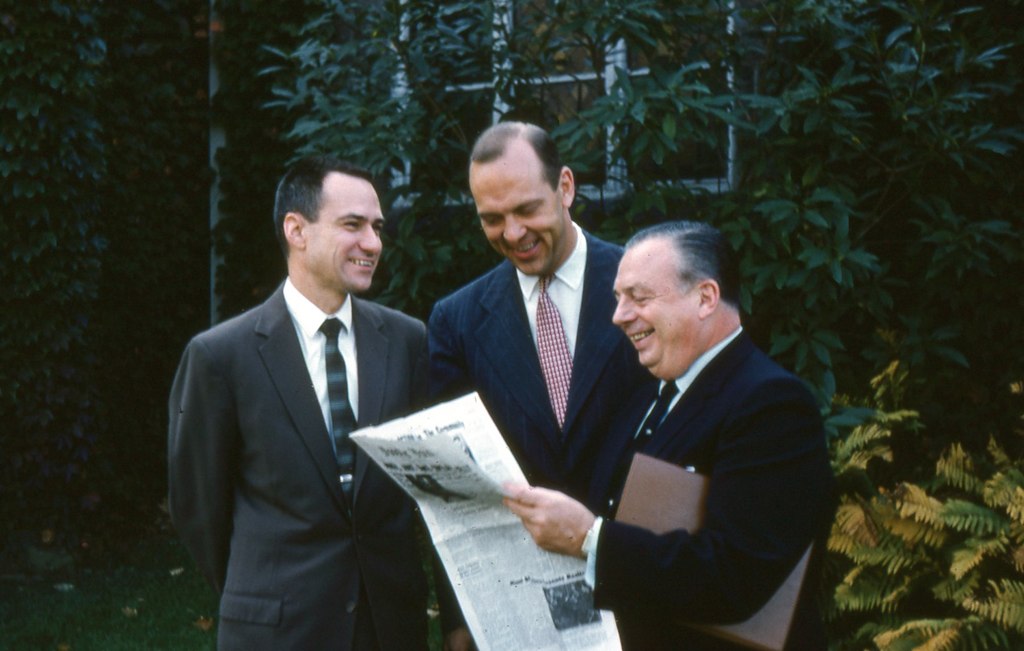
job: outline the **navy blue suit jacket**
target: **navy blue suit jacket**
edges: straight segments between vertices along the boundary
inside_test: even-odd
[[[508,260],[435,305],[428,326],[432,392],[435,399],[450,399],[477,390],[531,484],[556,488],[583,500],[589,487],[599,445],[617,409],[637,385],[654,384],[649,374],[640,366],[636,354],[625,335],[611,321],[616,306],[612,287],[623,249],[586,234],[588,246],[577,340],[563,433],[559,429],[547,393],[515,269]]]
[[[710,478],[703,528],[692,534],[682,530],[660,534],[606,519],[598,541],[595,598],[597,607],[614,610],[626,649],[737,649],[742,648],[672,624],[682,618],[699,623],[726,623],[744,620],[758,610],[783,581],[811,542],[825,535],[834,510],[833,480],[818,406],[802,382],[759,351],[745,334],[741,334],[715,357],[684,394],[641,452],[683,466],[690,466]],[[593,506],[617,497],[613,479],[629,442],[656,394],[653,389],[635,395],[632,417],[616,427],[603,452],[588,501]],[[823,628],[813,599],[817,580],[813,569],[806,580],[787,648],[813,651],[825,648]]]

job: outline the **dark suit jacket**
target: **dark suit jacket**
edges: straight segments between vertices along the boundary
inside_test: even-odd
[[[661,535],[607,519],[598,540],[595,597],[597,607],[614,610],[626,649],[680,649],[697,650],[742,648],[670,625],[682,617],[698,623],[740,622],[756,612],[783,581],[813,539],[820,539],[826,532],[834,510],[833,481],[818,406],[802,382],[769,359],[742,333],[712,360],[686,392],[642,451],[681,466],[691,466],[710,478],[704,526],[693,535],[681,530]],[[616,428],[603,453],[588,502],[599,505],[616,489],[609,486],[628,442],[655,396],[654,390],[636,397],[631,422]],[[787,648],[812,651],[826,648],[822,626],[813,598],[817,581],[813,571],[808,575]]]
[[[426,584],[414,533],[413,503],[365,455],[357,454],[352,514],[346,508],[326,427],[280,287],[264,304],[194,337],[185,350],[170,396],[169,461],[169,505],[174,526],[210,584],[220,593],[219,649],[360,649],[352,640],[356,616],[366,617],[366,600],[381,648],[398,651],[426,648]],[[358,357],[360,427],[408,413],[425,385],[427,368],[425,328],[421,322],[379,305],[353,298],[353,325]],[[360,604],[361,584],[366,599]]]
[[[615,308],[612,286],[623,249],[586,234],[588,246],[580,318],[563,434],[559,429],[549,400],[514,266],[507,261],[436,304],[429,321],[430,369],[432,392],[437,399],[449,399],[477,390],[531,484],[557,488],[581,499],[587,494],[599,444],[617,407],[637,385],[652,384],[651,376],[641,367],[627,338],[611,321]]]

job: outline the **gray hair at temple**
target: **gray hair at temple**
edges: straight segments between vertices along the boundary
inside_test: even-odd
[[[669,240],[677,252],[680,267],[678,271],[680,283],[685,287],[704,279],[714,279],[719,286],[721,299],[735,309],[739,310],[739,274],[736,256],[723,235],[717,228],[701,222],[679,220],[661,223],[641,229],[628,240],[625,246],[627,250],[646,240],[661,238]]]
[[[501,122],[486,129],[475,141],[470,157],[471,163],[489,163],[503,155],[508,144],[514,140],[523,139],[529,144],[541,162],[543,177],[553,189],[557,189],[563,165],[557,147],[547,131],[533,124],[513,121],[514,122]]]

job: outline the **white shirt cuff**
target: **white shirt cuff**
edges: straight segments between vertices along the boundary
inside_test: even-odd
[[[585,537],[582,546],[582,550],[586,556],[586,568],[584,578],[586,583],[593,589],[596,584],[596,558],[598,539],[603,521],[603,517],[597,517]]]

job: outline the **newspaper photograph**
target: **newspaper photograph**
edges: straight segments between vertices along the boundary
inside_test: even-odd
[[[403,418],[352,432],[351,439],[417,502],[479,651],[570,650],[617,650],[621,648],[612,613],[594,609],[592,590],[584,581],[585,561],[539,549],[516,516],[501,503],[503,482],[526,482],[526,478],[476,392]]]

